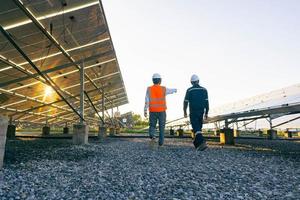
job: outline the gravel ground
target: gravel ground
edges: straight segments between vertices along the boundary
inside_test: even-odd
[[[49,140],[23,141],[19,140],[8,141],[4,168],[0,173],[0,199],[96,199],[229,199],[300,199],[300,143],[289,141],[245,140],[237,140],[237,146],[221,146],[214,142],[209,142],[209,148],[203,152],[194,151],[190,139],[167,139],[165,146],[159,148],[147,139],[108,139],[102,142],[90,141],[90,145],[78,146],[72,145],[70,140]]]

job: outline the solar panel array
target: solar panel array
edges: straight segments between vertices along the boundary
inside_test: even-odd
[[[296,84],[289,87],[284,88],[259,95],[254,96],[240,101],[227,104],[221,106],[213,109],[209,112],[212,116],[219,115],[241,112],[252,110],[255,110],[268,108],[285,105],[300,104],[300,84]]]
[[[20,53],[4,34],[0,34],[0,114],[9,116],[13,121],[21,123],[44,124],[46,120],[50,124],[62,125],[66,122],[76,123],[79,118],[71,107],[79,112],[80,88],[80,76],[79,69],[84,65],[85,73],[85,91],[99,112],[102,107],[102,95],[104,91],[106,109],[119,106],[128,103],[127,94],[106,19],[101,1],[95,0],[11,0],[0,0],[0,25],[21,50],[51,83],[47,82]],[[91,124],[96,124],[100,121],[95,115],[96,111],[92,107],[90,103],[85,98],[85,120]],[[56,86],[61,95],[61,97],[52,87]]]

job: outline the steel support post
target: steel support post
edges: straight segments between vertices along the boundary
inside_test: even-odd
[[[105,123],[105,98],[104,89],[102,89],[102,118]]]
[[[84,94],[85,96],[84,89],[84,62],[82,62],[82,66],[80,68],[80,112],[79,112],[81,117],[80,119],[80,123],[73,126],[73,144],[79,145],[88,143],[88,125],[84,123]]]
[[[80,120],[80,124],[83,125],[84,113],[84,63],[82,63],[82,66],[80,68],[80,113],[81,117]]]

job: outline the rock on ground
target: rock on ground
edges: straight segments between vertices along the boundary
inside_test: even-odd
[[[208,142],[209,148],[203,152],[195,151],[189,139],[166,139],[165,145],[159,149],[156,143],[152,143],[147,139],[119,139],[115,138],[102,141],[91,141],[88,145],[80,146],[72,145],[70,140],[12,140],[7,142],[6,154],[4,167],[0,174],[0,199],[93,199],[240,199],[300,199],[300,143],[288,141],[248,140],[240,139],[235,146],[221,146],[216,142]]]

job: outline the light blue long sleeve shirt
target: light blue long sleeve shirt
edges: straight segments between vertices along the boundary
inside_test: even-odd
[[[149,103],[150,99],[149,96],[149,92],[147,88],[145,99],[145,103],[144,112],[148,112],[147,111],[149,107]],[[177,91],[177,89],[170,88],[166,88],[166,95],[176,93]]]

